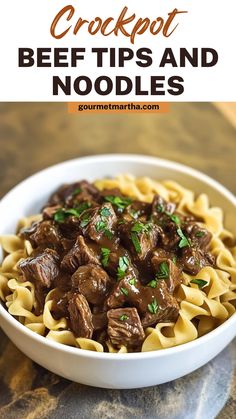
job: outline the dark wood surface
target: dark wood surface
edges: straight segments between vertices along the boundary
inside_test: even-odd
[[[65,160],[85,155],[108,153],[134,153],[151,155],[166,158],[187,164],[208,174],[218,180],[235,193],[236,189],[235,173],[236,141],[236,130],[234,126],[219,109],[209,103],[193,104],[172,104],[170,114],[112,115],[99,114],[87,115],[68,115],[65,104],[45,104],[41,103],[25,104],[2,104],[0,106],[0,196],[4,195],[10,188],[29,175],[52,164]],[[60,378],[38,366],[26,357],[0,331],[0,418],[28,419],[45,418],[164,418],[193,418],[210,419],[219,414],[219,418],[236,418],[236,387],[235,356],[236,342],[232,343],[227,349],[211,362],[193,374],[171,383],[146,389],[119,391],[96,389],[73,383]]]

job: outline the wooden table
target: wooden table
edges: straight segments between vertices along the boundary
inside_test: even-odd
[[[172,104],[170,114],[157,115],[153,114],[145,115],[112,114],[68,115],[65,104],[0,104],[0,196],[4,195],[10,188],[29,175],[49,165],[68,159],[84,155],[107,153],[132,153],[152,155],[181,162],[203,171],[221,182],[233,192],[236,193],[235,171],[236,127],[236,113],[233,108],[208,103],[194,104]],[[117,391],[92,388],[70,382],[55,375],[38,366],[16,349],[3,333],[0,334],[0,418],[14,419],[63,418],[128,418],[132,418],[210,419],[219,414],[219,418],[232,419],[236,417],[236,375],[235,356],[236,342],[232,343],[227,349],[211,362],[194,373],[171,383],[146,389]]]

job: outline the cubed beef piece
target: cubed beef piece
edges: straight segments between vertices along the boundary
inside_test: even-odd
[[[35,257],[28,258],[19,263],[19,267],[23,274],[24,279],[27,281],[33,281],[42,286],[43,287],[50,288],[53,282],[59,273],[58,262],[59,264],[59,258],[58,253],[50,249],[46,249],[43,253]]]
[[[31,244],[34,249],[35,247],[36,249],[37,245],[31,238],[31,237],[36,231],[40,222],[35,222],[29,227],[21,229],[19,234],[22,239],[30,241]]]
[[[66,217],[64,221],[58,225],[58,227],[62,235],[68,240],[73,240],[75,241],[78,235],[81,234],[80,222],[80,218],[76,216],[71,216],[73,215]]]
[[[161,281],[156,288],[146,287],[143,290],[143,297],[142,306],[139,306],[138,310],[144,313],[141,318],[143,327],[147,327],[156,324],[160,322],[175,322],[177,319],[179,311],[179,306],[177,300],[169,292],[165,281]],[[145,308],[145,313],[143,312]]]
[[[59,232],[57,227],[53,222],[48,220],[49,221],[44,221],[37,223],[31,233],[29,231],[25,233],[23,231],[22,234],[24,234],[26,239],[29,240],[33,248],[38,248],[36,247],[45,248],[52,248],[57,249],[57,250],[61,248],[61,240],[62,238]]]
[[[128,303],[131,305],[142,305],[142,287],[140,283],[136,278],[129,274],[126,274],[126,276],[118,281],[111,292],[106,301],[106,307],[111,308],[116,308],[124,306],[124,304]]]
[[[117,277],[119,269],[119,265],[121,266],[125,264],[127,265],[123,267],[126,274],[129,273],[132,277],[137,277],[138,273],[134,266],[132,265],[130,256],[127,250],[125,249],[121,246],[119,246],[119,247],[113,250],[111,250],[107,263],[106,269],[111,276],[117,279]]]
[[[44,207],[42,212],[43,218],[43,219],[48,220],[49,220],[53,219],[55,214],[61,207],[61,205],[57,204],[57,205],[46,207]]]
[[[93,329],[92,314],[88,303],[85,297],[80,294],[76,293],[72,295],[69,301],[68,308],[69,315],[71,328],[77,337],[82,337],[86,338],[91,339],[93,334]]]
[[[119,226],[119,231],[122,243],[127,247],[134,256],[136,258],[141,261],[144,261],[147,256],[154,248],[157,244],[161,229],[157,225],[150,223],[145,223],[137,221],[138,222],[128,222]]]
[[[134,201],[124,210],[123,214],[123,218],[128,221],[136,220],[140,219],[144,220],[148,219],[146,218],[151,215],[151,204],[145,202],[139,201]]]
[[[209,231],[195,223],[189,223],[183,228],[184,232],[186,232],[190,239],[191,243],[193,247],[198,247],[203,250],[207,250],[211,241],[212,237],[212,235]]]
[[[110,290],[112,286],[112,282],[108,275],[100,266],[91,264],[86,264],[88,265],[80,266],[72,276],[72,288],[77,291],[84,295],[89,303],[93,304],[98,305],[102,304],[105,298]]]
[[[112,206],[110,203],[106,203],[99,207],[85,211],[84,212],[81,217],[81,221],[80,225],[84,235],[97,242],[101,242],[104,236],[111,240],[116,226],[117,218]]]
[[[182,254],[180,259],[180,263],[182,267],[183,270],[191,275],[197,275],[200,270],[205,266],[210,266],[214,265],[215,261],[215,258],[209,253],[205,252],[200,249],[192,247],[186,247],[182,249]]]
[[[155,249],[152,255],[152,258],[154,258],[154,262],[156,265],[161,263],[165,261],[167,260],[165,259],[175,260],[176,255],[175,254],[174,252],[168,251],[162,248],[159,248],[159,247]],[[155,270],[155,265],[154,268]]]
[[[95,186],[90,183],[86,181],[83,181],[74,183],[63,185],[51,196],[49,200],[48,205],[49,206],[60,204],[65,205],[72,206],[75,200],[77,201],[94,199],[96,202],[100,197],[100,192]]]
[[[100,256],[98,252],[97,253],[95,247],[91,242],[86,242],[83,236],[78,236],[75,244],[70,250],[64,257],[61,263],[61,267],[65,270],[73,274],[79,266],[84,265],[88,263],[96,264],[100,264],[99,258]]]
[[[67,317],[69,316],[68,311],[68,302],[70,297],[71,299],[71,293],[69,292],[63,295],[57,294],[59,295],[53,295],[52,298],[52,307],[51,309],[53,317],[57,320],[61,319],[63,317]]]
[[[159,257],[154,255],[151,260],[151,261],[153,268],[154,273],[157,277],[157,280],[159,275],[159,278],[163,279],[163,275],[168,288],[168,289],[170,293],[173,293],[176,287],[180,285],[182,274],[181,276],[181,271],[175,264],[172,260],[168,259],[164,260],[160,262],[160,258]]]
[[[136,308],[122,308],[118,309],[110,310],[107,312],[108,322],[108,333],[111,343],[118,346],[124,345],[128,347],[135,347],[141,344],[145,338],[145,334]]]
[[[163,215],[164,212],[171,214],[173,214],[175,210],[176,206],[175,204],[170,202],[166,202],[161,196],[157,195],[155,195],[153,199],[152,206],[152,214],[153,216],[158,218]]]
[[[94,331],[103,330],[107,327],[108,320],[107,317],[107,312],[102,312],[100,313],[96,313],[92,315],[92,319],[93,323]]]
[[[71,288],[71,277],[70,273],[68,273],[64,271],[60,270],[60,271],[54,282],[54,286],[60,290],[60,291],[65,292],[69,291]]]
[[[168,217],[165,217],[165,224],[162,228],[162,230],[160,234],[160,244],[165,250],[170,252],[175,250],[178,249],[178,245],[181,239],[177,232],[177,227],[175,223],[171,221]]]

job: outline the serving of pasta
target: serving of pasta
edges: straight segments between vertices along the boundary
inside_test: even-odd
[[[194,340],[212,331],[234,314],[236,309],[236,248],[234,235],[224,228],[223,211],[216,207],[211,207],[207,195],[203,193],[197,196],[174,181],[157,181],[147,177],[137,178],[131,175],[120,175],[111,179],[102,179],[92,183],[81,181],[60,187],[49,199],[41,213],[20,219],[16,234],[2,235],[0,241],[4,253],[0,271],[0,298],[8,312],[27,328],[46,338],[63,344],[94,351],[118,353],[151,351],[174,347]]]

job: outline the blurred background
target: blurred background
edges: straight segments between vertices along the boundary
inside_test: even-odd
[[[182,103],[170,104],[170,112],[166,114],[107,114],[103,113],[79,114],[68,114],[66,103],[0,103],[0,193],[2,197],[10,188],[29,175],[52,164],[65,160],[81,156],[108,153],[135,153],[156,156],[172,160],[189,165],[210,175],[228,187],[232,192],[236,192],[235,172],[236,142],[236,103],[227,104],[221,103]]]

